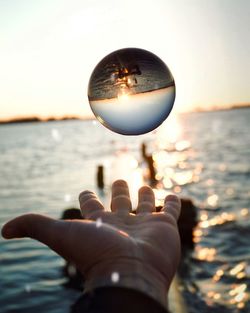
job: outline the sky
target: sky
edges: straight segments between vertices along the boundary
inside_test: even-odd
[[[174,108],[175,112],[192,110],[199,108],[206,110],[216,107],[250,103],[250,25],[249,21],[250,11],[250,0],[244,0],[131,0],[21,0],[0,0],[0,120],[26,116],[36,116],[44,118],[52,116],[59,117],[67,115],[83,117],[93,116],[88,103],[87,92],[89,78],[96,64],[105,56],[115,50],[127,47],[135,47],[148,50],[159,56],[167,65],[173,74],[176,85],[176,97]]]

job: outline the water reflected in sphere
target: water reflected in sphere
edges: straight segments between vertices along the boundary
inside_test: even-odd
[[[115,132],[125,135],[137,135],[146,133],[158,127],[167,117],[172,109],[175,97],[175,85],[173,77],[170,71],[163,61],[151,52],[136,48],[127,48],[115,51],[103,58],[95,68],[90,78],[88,90],[88,96],[91,108],[97,119],[106,127]]]

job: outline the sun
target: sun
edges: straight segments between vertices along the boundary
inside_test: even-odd
[[[129,95],[127,94],[120,94],[122,95],[118,95],[118,99],[123,102],[127,102],[129,99]]]
[[[117,97],[119,101],[119,102],[124,103],[128,102],[130,99],[130,91],[126,89],[121,89],[117,96]]]

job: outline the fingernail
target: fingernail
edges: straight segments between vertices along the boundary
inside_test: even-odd
[[[179,198],[175,195],[168,195],[165,199],[165,201],[170,202],[179,202]]]

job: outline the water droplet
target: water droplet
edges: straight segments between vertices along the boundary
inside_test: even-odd
[[[250,265],[247,265],[245,271],[248,277],[250,277]]]
[[[58,142],[62,141],[61,140],[61,136],[58,130],[54,128],[51,130],[51,135],[54,140]]]
[[[168,116],[172,109],[175,97],[175,85],[173,77],[168,68],[162,60],[152,53],[148,51],[136,48],[124,48],[126,49],[117,50],[103,58],[95,68],[90,78],[88,90],[88,96],[91,108],[97,119],[105,126],[111,130],[124,135],[137,135],[146,133],[151,131],[160,125]]]
[[[66,202],[70,202],[71,200],[71,195],[69,194],[65,194],[64,197],[64,201]]]
[[[111,275],[111,280],[113,283],[117,283],[119,281],[120,277],[119,273],[117,272],[113,272]]]
[[[25,287],[25,291],[28,293],[32,292],[31,291],[31,286],[28,284],[26,284]]]
[[[69,276],[69,277],[73,277],[76,276],[77,272],[77,270],[74,264],[70,263],[69,263],[67,268],[67,272]]]
[[[98,228],[102,226],[102,219],[101,218],[97,218],[96,223],[96,227]]]

